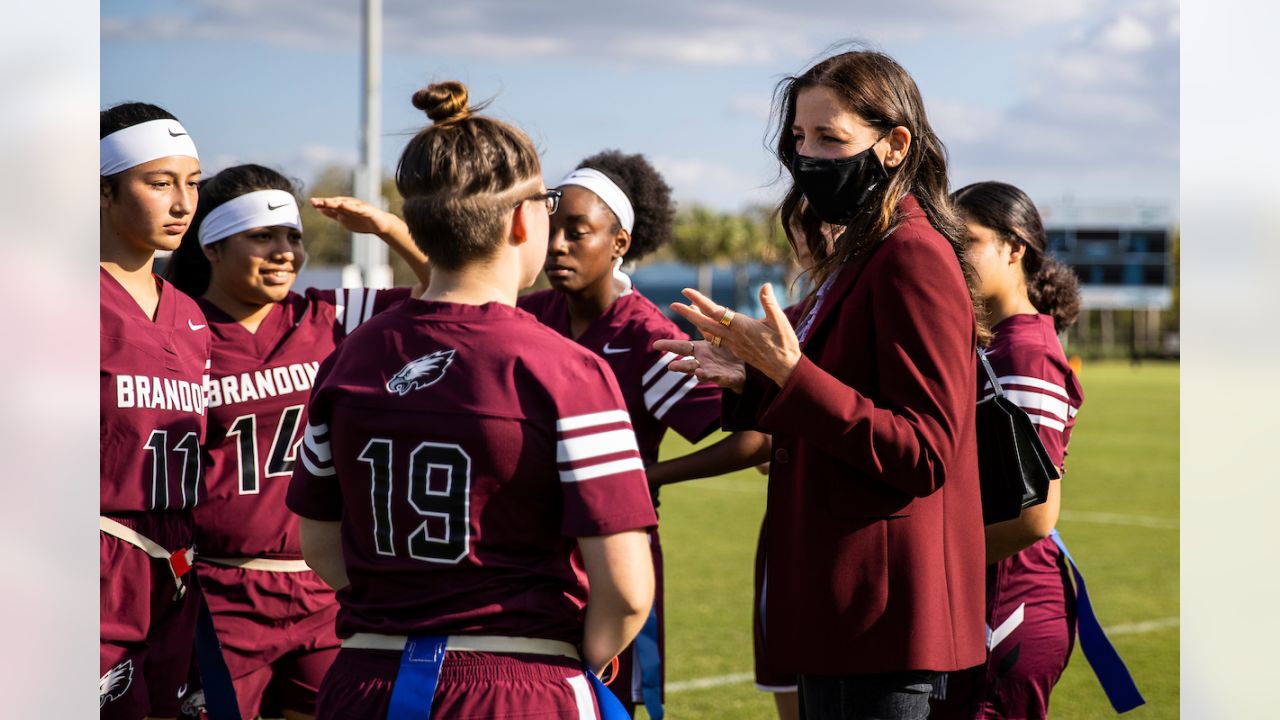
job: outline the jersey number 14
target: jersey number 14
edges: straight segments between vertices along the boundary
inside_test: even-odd
[[[237,442],[239,494],[257,494],[260,488],[259,473],[260,467],[257,432],[257,419],[255,413],[237,417],[228,428],[227,437],[235,437]],[[265,477],[290,476],[293,470],[301,437],[295,439],[305,405],[293,405],[285,408],[282,412],[276,428],[265,469]]]

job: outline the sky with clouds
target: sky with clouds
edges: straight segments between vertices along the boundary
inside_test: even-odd
[[[709,2],[671,0],[619,3],[567,0],[552,3],[488,0],[446,3],[384,0],[383,161],[389,174],[406,139],[427,121],[408,101],[415,90],[433,80],[458,79],[468,84],[474,99],[495,98],[489,112],[523,127],[542,149],[547,182],[553,182],[585,156],[609,147],[645,154],[663,171],[679,199],[733,210],[749,202],[772,202],[779,194],[778,167],[765,146],[771,96],[778,79],[803,69],[836,42],[855,40],[889,53],[910,71],[923,93],[931,123],[950,151],[953,188],[985,178],[1013,182],[1042,204],[1155,204],[1178,214],[1179,9],[1176,0],[900,0],[894,4],[820,0]],[[130,100],[152,101],[176,113],[197,140],[207,171],[249,161],[272,165],[306,181],[326,164],[354,162],[358,155],[360,1],[350,0],[193,0],[180,4],[150,0],[121,0],[101,5],[101,104]]]

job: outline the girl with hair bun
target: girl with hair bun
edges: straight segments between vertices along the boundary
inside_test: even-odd
[[[432,260],[431,284],[425,292],[365,322],[320,365],[308,409],[310,415],[286,501],[301,518],[301,545],[307,562],[338,592],[340,651],[319,690],[318,718],[598,717],[600,704],[617,706],[596,676],[637,634],[653,603],[653,572],[646,537],[657,523],[627,408],[606,362],[515,308],[518,291],[533,284],[545,259],[549,225],[562,193],[544,188],[538,154],[525,134],[509,124],[475,113],[462,83],[444,81],[418,91],[412,101],[434,122],[408,141],[395,175],[411,237]]]
[[[519,306],[553,329],[602,358],[611,369],[623,393],[643,462],[654,472],[649,478],[656,506],[659,486],[703,475],[729,472],[757,463],[753,456],[766,442],[758,433],[737,434],[697,453],[694,466],[657,465],[661,441],[669,427],[691,442],[698,442],[719,427],[720,389],[666,368],[676,356],[653,348],[654,340],[689,338],[650,301],[633,287],[630,277],[621,271],[622,264],[642,258],[672,240],[675,209],[667,183],[643,155],[608,150],[584,159],[557,187],[563,194],[559,211],[552,217],[544,270],[553,288],[520,297]],[[642,701],[653,719],[662,717],[664,659],[661,546],[656,528],[650,537],[657,582],[654,610],[636,642],[620,655],[619,673],[609,686],[631,713]]]
[[[191,299],[152,272],[156,250],[174,250],[190,228],[197,201],[200,164],[195,145],[184,127],[168,111],[151,104],[130,102],[100,112],[100,624],[100,712],[102,718],[176,718],[179,708],[178,689],[187,679],[201,594],[189,576],[194,534],[192,510],[199,498],[202,474],[200,446],[206,428],[203,381],[209,363],[210,339],[203,313]]]
[[[199,544],[198,571],[236,692],[241,718],[258,717],[265,696],[274,697],[288,720],[312,717],[317,689],[339,648],[333,625],[338,610],[333,591],[303,561],[297,517],[285,507],[285,494],[307,417],[306,403],[317,367],[347,335],[367,319],[424,288],[429,281],[428,261],[399,219],[352,198],[312,199],[313,205],[350,229],[379,234],[414,270],[420,282],[414,288],[309,290],[302,296],[291,289],[307,257],[295,185],[281,173],[261,165],[247,164],[227,168],[200,183],[201,201],[189,232],[166,267],[166,278],[196,299],[207,319],[213,354],[207,376],[208,430],[205,445],[207,492],[194,511]]]
[[[979,182],[956,191],[952,197],[966,224],[966,254],[978,274],[978,291],[994,338],[984,352],[1007,396],[1026,410],[1051,458],[1064,476],[1068,444],[1084,396],[1057,337],[1075,322],[1081,303],[1075,273],[1046,254],[1046,235],[1037,208],[1022,190],[1001,182]],[[991,638],[985,666],[950,674],[934,705],[934,716],[946,718],[1047,718],[1050,692],[1066,668],[1076,636],[1076,612],[1067,559],[1051,535],[1060,513],[1061,481],[1051,481],[1046,501],[1023,510],[1019,518],[986,526],[986,621],[989,628],[1001,628]],[[981,378],[980,397],[992,394],[990,383]]]

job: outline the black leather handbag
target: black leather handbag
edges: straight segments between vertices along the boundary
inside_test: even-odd
[[[988,525],[1016,518],[1022,509],[1045,502],[1050,481],[1060,477],[1027,413],[1006,396],[986,357],[980,350],[977,354],[982,369],[994,393],[978,402],[976,416],[980,478],[984,524]]]

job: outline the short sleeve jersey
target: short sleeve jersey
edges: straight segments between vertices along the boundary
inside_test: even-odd
[[[1007,397],[1028,413],[1051,459],[1065,477],[1065,463],[1070,437],[1083,401],[1083,390],[1069,364],[1055,332],[1051,315],[1018,314],[1005,319],[992,328],[993,342],[985,353]],[[1024,601],[1032,594],[1039,592],[1062,595],[1061,553],[1051,539],[1045,538],[1000,563],[1000,573],[995,572],[996,566],[989,566],[988,583],[1001,582],[1000,592],[988,591],[988,599],[1007,598],[1016,603]],[[983,377],[980,381],[980,398],[991,395],[990,384]],[[988,608],[997,617],[1006,617],[1013,608]]]
[[[106,513],[182,511],[192,509],[199,499],[202,474],[201,443],[205,437],[206,415],[203,381],[210,355],[210,336],[206,320],[196,302],[159,277],[155,277],[160,296],[154,320],[148,317],[125,288],[104,269],[100,269],[100,512]]]
[[[674,353],[656,351],[652,344],[659,339],[689,339],[686,335],[649,300],[634,290],[628,290],[614,301],[606,311],[575,341],[604,359],[612,370],[620,387],[634,426],[642,457],[647,465],[657,462],[661,441],[668,427],[693,443],[700,440],[720,426],[721,389],[709,382],[700,383],[692,376],[668,370],[667,365],[678,357]],[[520,299],[519,306],[565,337],[570,337],[570,323],[567,304],[562,294],[552,289],[526,295]]]
[[[339,592],[338,635],[357,632],[515,635],[580,642],[588,586],[576,548],[576,537],[605,535],[657,525],[634,435],[613,376],[599,358],[547,329],[522,310],[495,303],[477,306],[410,299],[367,322],[321,364],[309,408],[310,416],[288,494],[288,507],[305,518],[342,522],[341,537],[350,586]]]
[[[354,288],[334,290],[308,290],[305,296],[293,292],[273,307],[256,332],[250,332],[208,300],[197,300],[207,317],[212,338],[212,358],[207,382],[208,424],[205,478],[206,496],[195,512],[201,553],[216,557],[264,557],[282,559],[301,559],[297,517],[285,507],[285,497],[306,419],[306,404],[320,363],[350,331],[380,311],[410,296],[408,287],[383,290]]]

